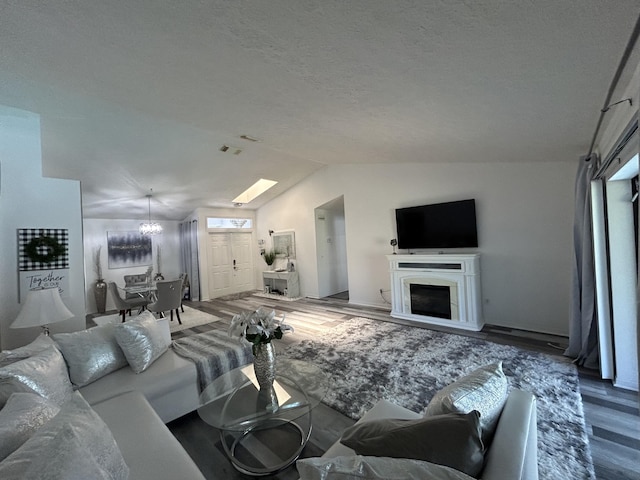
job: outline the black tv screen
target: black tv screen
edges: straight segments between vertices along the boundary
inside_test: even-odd
[[[454,248],[478,247],[475,203],[474,199],[396,209],[396,219],[398,248],[405,249]]]

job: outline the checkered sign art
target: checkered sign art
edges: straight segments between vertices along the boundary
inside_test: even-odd
[[[19,271],[69,269],[69,256],[68,252],[69,236],[67,229],[57,229],[27,228],[25,229],[18,229],[18,263]]]

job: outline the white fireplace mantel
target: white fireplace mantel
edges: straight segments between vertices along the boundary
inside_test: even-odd
[[[481,306],[480,273],[480,255],[476,253],[466,253],[464,254],[436,254],[386,255],[390,265],[392,304],[392,317],[468,330],[479,331],[483,326]],[[446,300],[441,297],[430,299],[428,289],[445,292]],[[446,312],[441,311],[442,307]]]

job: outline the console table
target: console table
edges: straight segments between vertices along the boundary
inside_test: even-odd
[[[387,255],[390,265],[392,304],[392,317],[468,330],[480,331],[484,324],[482,319],[480,281],[480,255],[476,253],[467,254],[435,254]]]
[[[263,282],[265,287],[268,287],[270,293],[280,294],[290,298],[300,297],[300,294],[298,272],[292,272],[284,271],[280,272],[276,271],[263,271]]]

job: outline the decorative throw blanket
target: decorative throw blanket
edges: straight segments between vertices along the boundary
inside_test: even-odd
[[[253,358],[250,344],[241,344],[235,339],[230,338],[226,333],[217,331],[211,331],[178,339],[172,342],[172,347],[177,354],[194,362],[197,368],[199,391],[202,392],[214,379],[231,370],[252,362]]]

